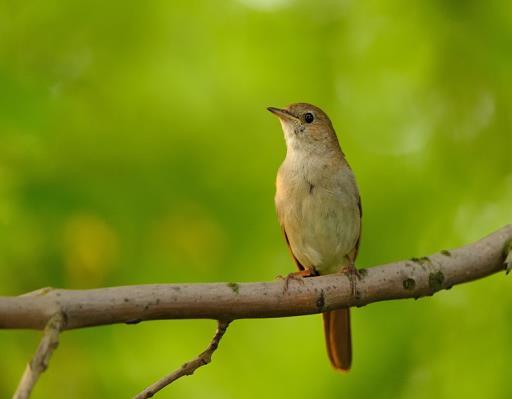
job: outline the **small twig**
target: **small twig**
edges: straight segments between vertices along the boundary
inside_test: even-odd
[[[13,396],[13,399],[28,399],[41,373],[45,371],[48,366],[49,361],[53,351],[58,347],[59,335],[64,323],[64,316],[59,312],[51,317],[46,326],[41,340],[34,356],[30,362],[28,363],[22,376],[16,391]]]
[[[228,321],[223,321],[219,320],[217,329],[215,335],[206,350],[199,355],[194,359],[184,364],[177,370],[159,380],[145,389],[140,393],[136,395],[133,399],[145,399],[153,397],[158,392],[176,380],[184,376],[191,375],[195,372],[195,370],[210,363],[213,354],[216,350],[230,322]]]

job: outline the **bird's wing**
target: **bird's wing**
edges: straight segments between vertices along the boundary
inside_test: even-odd
[[[280,220],[281,231],[282,230],[289,252],[296,264],[299,271],[301,271],[305,270],[305,268],[295,256],[293,253],[287,234],[285,228],[284,223],[283,222],[282,224]]]
[[[353,250],[349,253],[349,257],[352,262],[352,264],[354,264],[358,254],[361,239],[362,225],[362,209],[361,198],[359,194],[358,197],[358,207],[360,219],[359,235],[356,242]]]
[[[277,200],[277,192],[276,195],[276,211],[280,227],[286,242],[289,252],[297,266],[300,272],[306,269],[300,262],[294,254],[292,250],[286,229],[285,216],[282,208],[279,204]],[[279,193],[280,179],[280,173],[278,173],[276,184]]]

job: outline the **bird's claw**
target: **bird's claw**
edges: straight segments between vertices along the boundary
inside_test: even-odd
[[[345,267],[340,271],[344,274],[349,278],[351,286],[352,295],[355,299],[357,296],[357,280],[361,280],[363,276],[354,265],[350,265]]]
[[[509,241],[505,248],[505,256],[506,254],[505,263],[505,268],[506,274],[509,274],[512,269],[512,240],[510,241]]]
[[[304,284],[303,277],[294,273],[290,273],[286,276],[278,275],[277,278],[283,280],[284,282],[284,290],[282,291],[286,292],[287,291],[291,280],[294,280],[299,282],[302,284]]]
[[[281,276],[283,275],[278,275],[277,278],[283,280],[284,282],[284,292],[287,292],[289,285],[290,281],[293,280],[300,282],[303,286],[304,282],[304,278],[316,275],[317,274],[313,271],[309,269],[305,269],[297,272],[290,273],[285,277]]]

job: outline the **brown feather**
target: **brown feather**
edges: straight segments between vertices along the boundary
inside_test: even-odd
[[[294,260],[299,271],[302,271],[306,269],[295,256],[292,251],[288,237],[285,229],[283,225],[281,225],[281,228],[284,235],[289,252]]]
[[[328,356],[333,367],[337,370],[346,372],[350,370],[352,359],[352,348],[350,322],[350,309],[347,308],[323,313],[324,330]]]
[[[349,255],[350,261],[351,259],[352,264],[354,264],[358,254],[361,240],[362,232],[362,209],[361,198],[362,197],[358,196],[358,208],[361,222],[360,225],[359,235],[356,242],[355,246],[353,250]]]

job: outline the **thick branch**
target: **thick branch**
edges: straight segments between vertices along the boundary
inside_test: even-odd
[[[33,295],[13,297],[0,297],[0,328],[42,329],[54,314],[61,312],[66,318],[64,329],[70,329],[117,323],[134,323],[145,320],[163,319],[206,318],[221,320],[232,320],[242,318],[284,317],[317,313],[349,306],[360,306],[379,301],[423,296],[505,270],[505,260],[512,235],[512,225],[509,225],[475,243],[449,251],[444,250],[431,256],[392,263],[362,271],[363,277],[357,284],[357,297],[352,297],[349,278],[342,274],[308,278],[301,283],[292,281],[287,291],[283,290],[283,282],[243,283],[178,284],[129,286],[84,290],[44,289]]]
[[[229,321],[218,321],[218,326],[215,335],[206,350],[192,360],[182,365],[180,368],[156,382],[134,397],[133,399],[145,399],[153,397],[155,393],[161,390],[176,380],[184,376],[192,375],[195,371],[197,369],[210,363],[213,354],[216,350],[229,324]]]
[[[51,317],[46,327],[42,338],[35,354],[31,361],[27,365],[19,383],[18,387],[12,399],[28,399],[41,373],[45,371],[48,365],[51,355],[58,345],[60,331],[63,325],[64,319],[61,313],[57,313]]]

